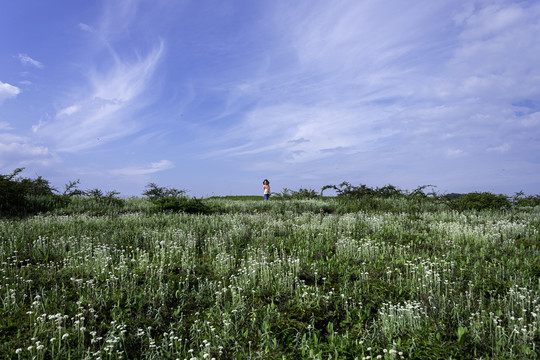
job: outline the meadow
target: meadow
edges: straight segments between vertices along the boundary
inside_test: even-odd
[[[250,198],[212,198],[199,200],[209,212],[152,211],[153,205],[148,199],[136,198],[107,203],[76,196],[66,205],[37,215],[0,219],[0,359],[538,359],[540,351],[540,206],[513,206],[501,209],[467,210],[451,208],[446,202],[405,197],[371,198],[369,202],[318,197],[312,199],[276,198],[266,201]]]

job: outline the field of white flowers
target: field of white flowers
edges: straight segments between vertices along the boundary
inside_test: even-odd
[[[135,211],[94,215],[85,212],[53,213],[24,219],[0,219],[0,359],[538,359],[540,351],[540,207],[518,207],[494,211],[456,211],[435,203],[418,204],[408,199],[386,199],[379,210],[346,211],[335,198],[307,200],[255,200],[205,199],[208,206],[218,206],[221,211],[208,214],[146,213],[143,199],[133,200]]]

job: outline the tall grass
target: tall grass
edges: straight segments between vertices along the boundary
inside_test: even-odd
[[[0,219],[0,359],[76,359],[213,359],[403,359],[472,358],[495,359],[534,359],[539,357],[540,341],[540,206],[493,210],[454,210],[439,202],[407,198],[346,201],[332,197],[307,200],[240,200],[215,198],[202,200],[213,212],[205,214],[156,213],[147,199],[130,199],[101,208],[89,198],[78,197],[62,210],[23,219]]]

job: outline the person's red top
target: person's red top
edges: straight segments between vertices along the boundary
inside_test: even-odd
[[[270,186],[268,185],[263,185],[263,188],[264,194],[270,194]]]

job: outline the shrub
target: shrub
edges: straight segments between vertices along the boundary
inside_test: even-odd
[[[347,182],[343,182],[337,186],[330,186],[336,190],[338,198],[351,199],[361,199],[367,197],[372,197],[377,193],[366,185],[354,186]],[[323,188],[330,188],[326,186]]]
[[[33,179],[18,177],[18,174],[25,170],[22,168],[18,168],[8,175],[0,175],[0,216],[5,217],[20,216],[24,216],[50,210],[61,203],[61,197],[54,194],[55,190],[48,181],[40,177]]]
[[[512,200],[515,205],[522,206],[532,206],[532,207],[540,205],[540,195],[533,195],[525,196],[524,192],[520,191],[515,194],[512,198]]]
[[[186,193],[186,190],[181,190],[173,188],[164,187],[160,187],[154,183],[150,183],[145,187],[148,189],[141,194],[147,197],[151,200],[156,200],[161,198],[170,197],[184,197]]]
[[[311,189],[307,189],[301,188],[297,191],[285,188],[281,193],[273,193],[274,196],[280,199],[293,199],[297,200],[312,199],[319,198],[320,196],[315,190]]]
[[[201,199],[185,197],[161,197],[153,200],[154,206],[154,211],[163,212],[169,211],[170,212],[178,212],[193,213],[206,214],[211,212],[210,209]]]
[[[415,199],[435,199],[439,197],[434,191],[433,188],[430,193],[426,193],[425,194],[424,189],[431,187],[431,188],[435,187],[432,185],[423,185],[418,187],[407,195],[409,197]]]
[[[386,198],[399,197],[403,196],[403,192],[398,188],[392,185],[387,185],[381,188],[377,188],[374,193],[379,197]]]
[[[465,210],[484,210],[488,209],[493,210],[509,208],[511,204],[509,199],[506,195],[500,194],[495,194],[488,192],[473,192],[465,194],[454,200],[450,200],[449,203],[450,207],[456,210],[462,211]]]
[[[100,189],[94,188],[96,189],[90,189],[84,192],[84,194],[91,198],[93,198],[95,202],[99,205],[104,206],[119,206],[123,205],[123,200],[117,197],[120,193],[116,191],[108,191],[107,193],[103,193]]]
[[[167,211],[172,212],[199,213],[205,214],[211,212],[210,207],[203,203],[202,199],[192,198],[185,195],[187,191],[173,188],[164,187],[160,187],[154,183],[150,183],[146,186],[147,190],[142,193],[153,203],[152,211],[163,212]]]

